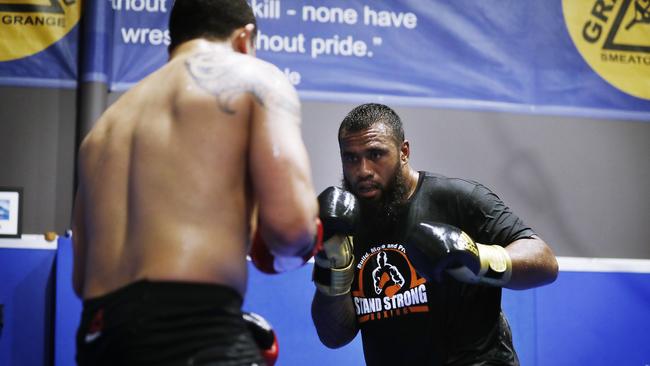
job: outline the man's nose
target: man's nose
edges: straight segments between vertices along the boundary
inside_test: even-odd
[[[358,169],[358,174],[362,179],[365,178],[371,177],[375,174],[370,163],[367,159],[363,158],[359,160]]]

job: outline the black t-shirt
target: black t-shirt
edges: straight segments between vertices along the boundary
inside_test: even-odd
[[[368,365],[479,365],[491,361],[501,365],[517,365],[518,361],[513,349],[510,330],[501,312],[501,288],[461,283],[446,275],[441,283],[428,282],[418,275],[408,259],[408,254],[402,240],[411,226],[425,220],[453,225],[464,231],[478,243],[504,246],[520,238],[530,237],[535,234],[493,193],[485,187],[474,182],[421,172],[417,188],[404,209],[392,225],[362,227],[354,238],[355,276],[351,292],[362,337],[365,358]]]

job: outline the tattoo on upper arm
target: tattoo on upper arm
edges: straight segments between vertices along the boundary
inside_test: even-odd
[[[241,64],[241,58],[229,56],[222,57],[218,53],[200,53],[187,59],[185,65],[190,75],[201,88],[216,97],[220,110],[228,114],[232,114],[236,112],[232,106],[233,100],[243,94],[250,94],[256,103],[266,109],[279,108],[293,114],[299,113],[299,107],[286,93],[279,90],[272,90],[269,80],[265,76],[247,75]]]

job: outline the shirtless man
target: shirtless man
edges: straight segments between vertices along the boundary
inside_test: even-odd
[[[276,258],[300,258],[311,253],[317,229],[317,206],[307,154],[300,135],[300,104],[295,90],[277,68],[254,57],[255,17],[245,0],[177,0],[170,15],[170,61],[129,90],[102,115],[81,145],[79,153],[79,183],[74,212],[74,288],[84,307],[77,335],[77,362],[81,365],[199,365],[205,362],[233,365],[264,364],[242,318],[241,307],[247,281],[246,257],[253,231]]]

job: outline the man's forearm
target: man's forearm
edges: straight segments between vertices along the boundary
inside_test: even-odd
[[[531,288],[551,283],[557,278],[558,272],[558,266],[556,258],[549,246],[537,236],[529,239],[521,239],[512,243],[506,248],[512,260],[512,277],[509,283],[505,287],[512,289],[518,290]]]
[[[344,346],[354,339],[358,331],[353,303],[349,294],[338,296],[328,296],[316,291],[313,299],[311,312],[313,321],[320,339],[323,344],[329,348],[338,348]]]

